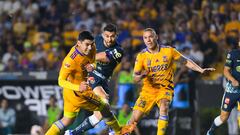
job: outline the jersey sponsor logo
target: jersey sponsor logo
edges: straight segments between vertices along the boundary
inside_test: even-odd
[[[168,69],[168,64],[164,64],[155,66],[151,67],[148,67],[148,71],[150,72],[154,72],[161,71]]]
[[[98,61],[97,64],[104,65],[108,65],[110,63],[108,62],[104,63],[106,62],[102,62]]]
[[[226,104],[229,104],[230,103],[230,99],[228,98],[226,98],[225,101]]]
[[[114,55],[116,59],[119,58],[123,57],[121,56],[123,55],[116,50],[118,49],[114,49],[113,52]]]

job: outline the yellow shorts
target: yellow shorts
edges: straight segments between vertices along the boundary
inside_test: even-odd
[[[63,91],[64,109],[64,116],[70,118],[76,117],[76,116],[80,110],[80,109],[84,109],[90,111],[100,111],[103,107],[105,103],[102,101],[100,97],[99,97],[90,89],[81,93],[82,92],[79,92],[67,89],[64,89]]]
[[[162,99],[166,99],[170,101],[171,102],[173,98],[173,90],[169,90],[161,89],[162,90],[157,93],[158,94],[145,93],[144,90],[141,92],[139,97],[136,102],[134,107],[133,110],[138,110],[146,114],[147,114],[151,111],[154,106],[155,105],[157,104],[160,109],[160,100]]]

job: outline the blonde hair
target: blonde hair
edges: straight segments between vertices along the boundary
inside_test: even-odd
[[[147,28],[143,30],[145,31],[144,32],[150,31],[151,32],[156,36],[157,35],[155,30],[152,28]]]

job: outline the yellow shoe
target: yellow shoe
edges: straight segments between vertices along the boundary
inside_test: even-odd
[[[132,124],[130,124],[122,127],[121,131],[121,135],[129,134],[133,133],[132,132],[136,127],[137,123],[135,122]]]

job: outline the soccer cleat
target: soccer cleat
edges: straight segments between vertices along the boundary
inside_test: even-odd
[[[121,131],[121,135],[128,135],[132,133],[132,132],[136,127],[137,123],[135,122],[132,124],[130,124],[122,127]]]
[[[65,131],[64,135],[72,135],[74,134],[70,131],[72,130],[68,130],[66,131]]]
[[[212,130],[208,130],[206,135],[214,135]]]

